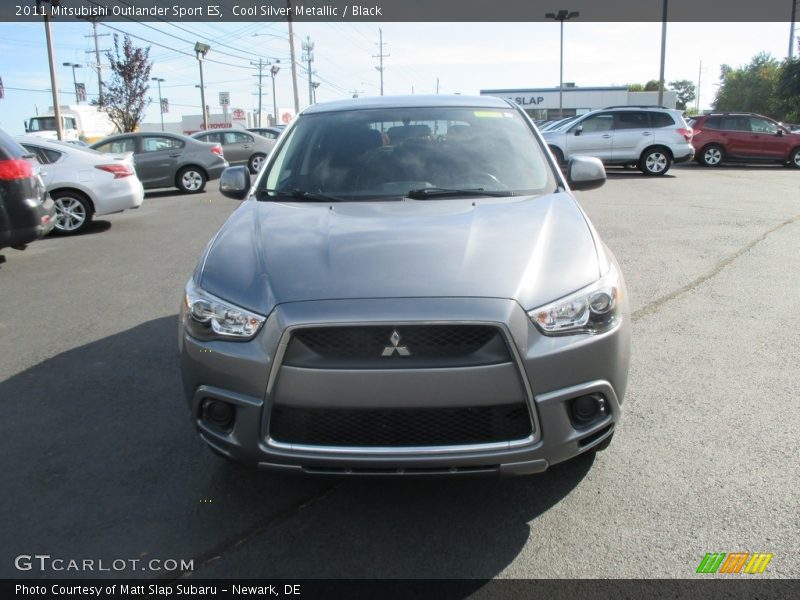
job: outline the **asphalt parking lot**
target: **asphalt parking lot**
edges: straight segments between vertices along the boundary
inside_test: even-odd
[[[727,167],[709,171],[692,165],[676,167],[664,178],[646,178],[637,171],[611,170],[606,186],[577,196],[621,264],[631,294],[633,329],[632,367],[623,420],[609,449],[593,459],[582,458],[553,467],[543,475],[515,479],[357,480],[299,478],[263,473],[227,464],[204,448],[189,421],[179,379],[177,355],[177,313],[183,286],[206,242],[237,204],[219,195],[215,181],[201,196],[149,193],[141,209],[101,218],[86,235],[38,241],[23,252],[5,250],[8,261],[0,267],[0,436],[3,440],[0,546],[0,577],[42,576],[14,568],[15,556],[39,553],[67,559],[194,559],[193,577],[423,577],[427,578],[558,577],[692,577],[705,552],[769,552],[775,555],[763,577],[800,577],[800,456],[797,451],[800,338],[796,321],[800,310],[800,172],[778,167]],[[50,571],[43,576],[104,575]],[[163,577],[168,573],[123,572],[134,576]]]

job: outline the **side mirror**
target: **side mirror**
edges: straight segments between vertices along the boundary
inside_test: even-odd
[[[24,124],[24,129],[27,134],[29,131],[29,126],[27,121],[25,121]]]
[[[249,191],[251,186],[250,174],[247,166],[236,166],[226,168],[223,172],[220,179],[220,192],[225,196],[237,200],[242,200],[247,197]]]
[[[576,156],[569,160],[566,171],[567,180],[572,190],[589,190],[597,188],[603,185],[606,181],[606,171],[601,161],[595,157],[581,156]]]
[[[777,132],[776,133],[777,136],[782,136],[786,133],[785,132],[782,128],[778,128]]]
[[[581,134],[583,131],[583,127],[582,125],[578,125],[573,131],[574,135],[576,136],[581,135]]]

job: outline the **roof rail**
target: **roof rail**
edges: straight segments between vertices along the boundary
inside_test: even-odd
[[[607,109],[626,108],[655,108],[673,110],[668,107],[659,105],[615,105],[611,106],[607,106],[603,108],[603,110]]]

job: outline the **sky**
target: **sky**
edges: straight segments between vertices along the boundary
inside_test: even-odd
[[[379,27],[384,35],[384,94],[435,93],[438,77],[440,93],[477,94],[481,89],[557,87],[559,79],[559,26],[555,23],[294,23],[296,57],[299,62],[306,39],[314,43],[313,77],[318,81],[317,102],[379,93],[378,51]],[[281,69],[275,80],[279,108],[293,105],[287,27],[285,22],[234,23],[110,23],[98,25],[101,49],[112,47],[111,33],[136,35],[135,46],[151,46],[152,77],[163,77],[162,95],[169,99],[170,110],[164,121],[179,121],[182,114],[200,114],[199,68],[192,49],[196,40],[212,46],[204,66],[207,99],[213,113],[222,111],[217,105],[218,92],[230,92],[231,106],[251,111],[257,107],[257,71],[250,61],[279,60]],[[668,23],[665,81],[701,78],[700,108],[711,108],[722,63],[737,66],[748,63],[755,54],[765,50],[781,60],[787,54],[789,23]],[[564,24],[564,80],[582,87],[620,85],[659,78],[661,23],[595,23],[574,21]],[[0,99],[0,127],[12,134],[24,133],[23,121],[38,112],[43,114],[52,105],[44,27],[41,23],[0,23],[0,73],[5,89],[5,98]],[[56,22],[52,26],[61,104],[74,104],[71,68],[62,66],[63,61],[85,65],[76,71],[77,82],[85,82],[90,100],[97,97],[97,75],[88,65],[94,62],[91,24]],[[298,67],[298,84],[301,109],[308,104],[307,70],[304,63]],[[152,84],[146,122],[157,122],[159,118],[156,84]],[[266,70],[262,89],[264,110],[272,112],[272,83]]]

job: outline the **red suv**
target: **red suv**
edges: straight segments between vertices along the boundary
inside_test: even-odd
[[[718,166],[725,161],[756,162],[779,162],[800,169],[800,133],[792,133],[789,128],[767,117],[752,113],[720,113],[693,117],[689,124],[695,132],[692,141],[695,151],[696,162],[706,166]]]

